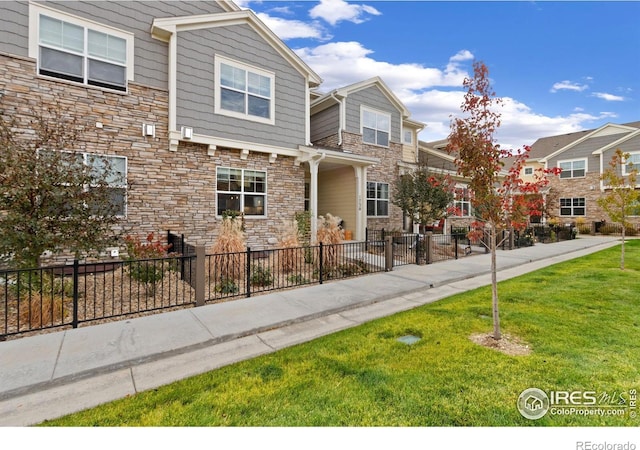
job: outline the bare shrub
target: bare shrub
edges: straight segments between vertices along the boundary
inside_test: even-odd
[[[298,266],[300,241],[298,222],[294,219],[288,221],[284,221],[279,242],[281,249],[277,252],[279,261],[278,261],[277,266],[286,273],[293,271]]]
[[[244,253],[246,250],[246,240],[241,219],[234,215],[223,215],[219,236],[218,237],[212,248],[213,258],[213,265],[212,269],[215,273],[215,279],[238,279],[242,276],[245,257]]]
[[[325,216],[319,216],[317,219],[317,242],[323,244],[322,255],[324,265],[324,269],[331,269],[337,267],[340,260],[341,247],[336,245],[341,243],[344,239],[344,232],[339,225],[342,220],[340,217],[329,214]]]

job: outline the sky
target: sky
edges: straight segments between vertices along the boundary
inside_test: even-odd
[[[499,110],[502,122],[495,139],[503,148],[516,149],[533,144],[538,138],[597,128],[607,123],[626,123],[640,120],[640,1],[427,1],[377,0],[264,1],[237,0],[239,6],[249,8],[324,80],[318,91],[325,92],[379,75],[411,112],[411,118],[427,125],[418,137],[427,142],[448,138],[452,116],[459,116],[464,94],[463,79],[473,76],[473,61],[481,61],[487,66],[492,86],[497,96],[504,100]]]

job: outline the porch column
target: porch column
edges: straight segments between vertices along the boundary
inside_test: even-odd
[[[310,194],[309,202],[310,222],[311,220],[310,229],[311,234],[310,238],[311,244],[315,244],[317,239],[317,222],[318,200],[318,168],[321,160],[327,155],[322,154],[321,155],[317,155],[308,161],[310,174]]]
[[[366,204],[366,167],[358,166],[353,166],[355,174],[356,186],[356,218],[355,233],[354,240],[364,240],[366,236],[367,217]]]

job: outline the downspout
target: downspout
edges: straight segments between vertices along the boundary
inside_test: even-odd
[[[339,105],[339,118],[338,141],[338,146],[342,146],[342,132],[344,128],[343,123],[344,125],[343,114],[344,114],[343,109],[343,100],[338,99],[336,96],[336,92],[337,91],[333,90],[330,95]]]

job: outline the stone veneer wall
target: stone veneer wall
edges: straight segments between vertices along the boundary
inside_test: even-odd
[[[584,178],[562,179],[558,177],[550,177],[550,192],[547,196],[547,209],[551,217],[560,219],[561,223],[569,223],[574,222],[581,216],[560,216],[560,198],[571,198],[584,197],[586,205],[586,215],[582,217],[588,225],[592,222],[605,220],[610,221],[606,213],[601,209],[597,203],[597,199],[603,195],[600,189],[599,173],[588,172]]]
[[[403,215],[402,210],[391,202],[394,194],[394,185],[395,181],[399,176],[399,168],[398,164],[402,159],[402,144],[390,142],[389,147],[382,147],[363,143],[361,135],[343,131],[343,136],[342,149],[353,152],[354,154],[378,158],[381,162],[367,168],[367,181],[372,182],[383,182],[389,184],[389,213],[388,217],[381,218],[367,217],[367,228],[378,230],[384,228],[387,230],[403,230]],[[362,201],[366,202],[366,192]],[[366,209],[366,203],[362,205]]]
[[[127,157],[128,173],[127,216],[115,230],[143,238],[150,232],[157,232],[163,240],[167,230],[184,234],[188,243],[210,247],[215,240],[220,220],[215,215],[215,167],[221,166],[267,170],[267,218],[247,218],[246,223],[248,245],[258,248],[268,247],[267,239],[278,236],[283,220],[292,218],[295,212],[304,211],[304,166],[295,166],[293,157],[278,157],[274,163],[269,163],[267,154],[252,153],[245,161],[240,159],[240,150],[217,149],[214,156],[208,156],[206,146],[180,142],[177,153],[169,151],[168,138],[168,91],[129,82],[129,93],[117,93],[37,76],[35,60],[0,53],[0,87],[2,108],[12,110],[17,119],[28,120],[31,110],[58,105],[79,120],[81,131],[77,151],[122,156]],[[155,137],[142,137],[142,123],[155,124]],[[97,121],[103,124],[101,128],[96,126]]]

